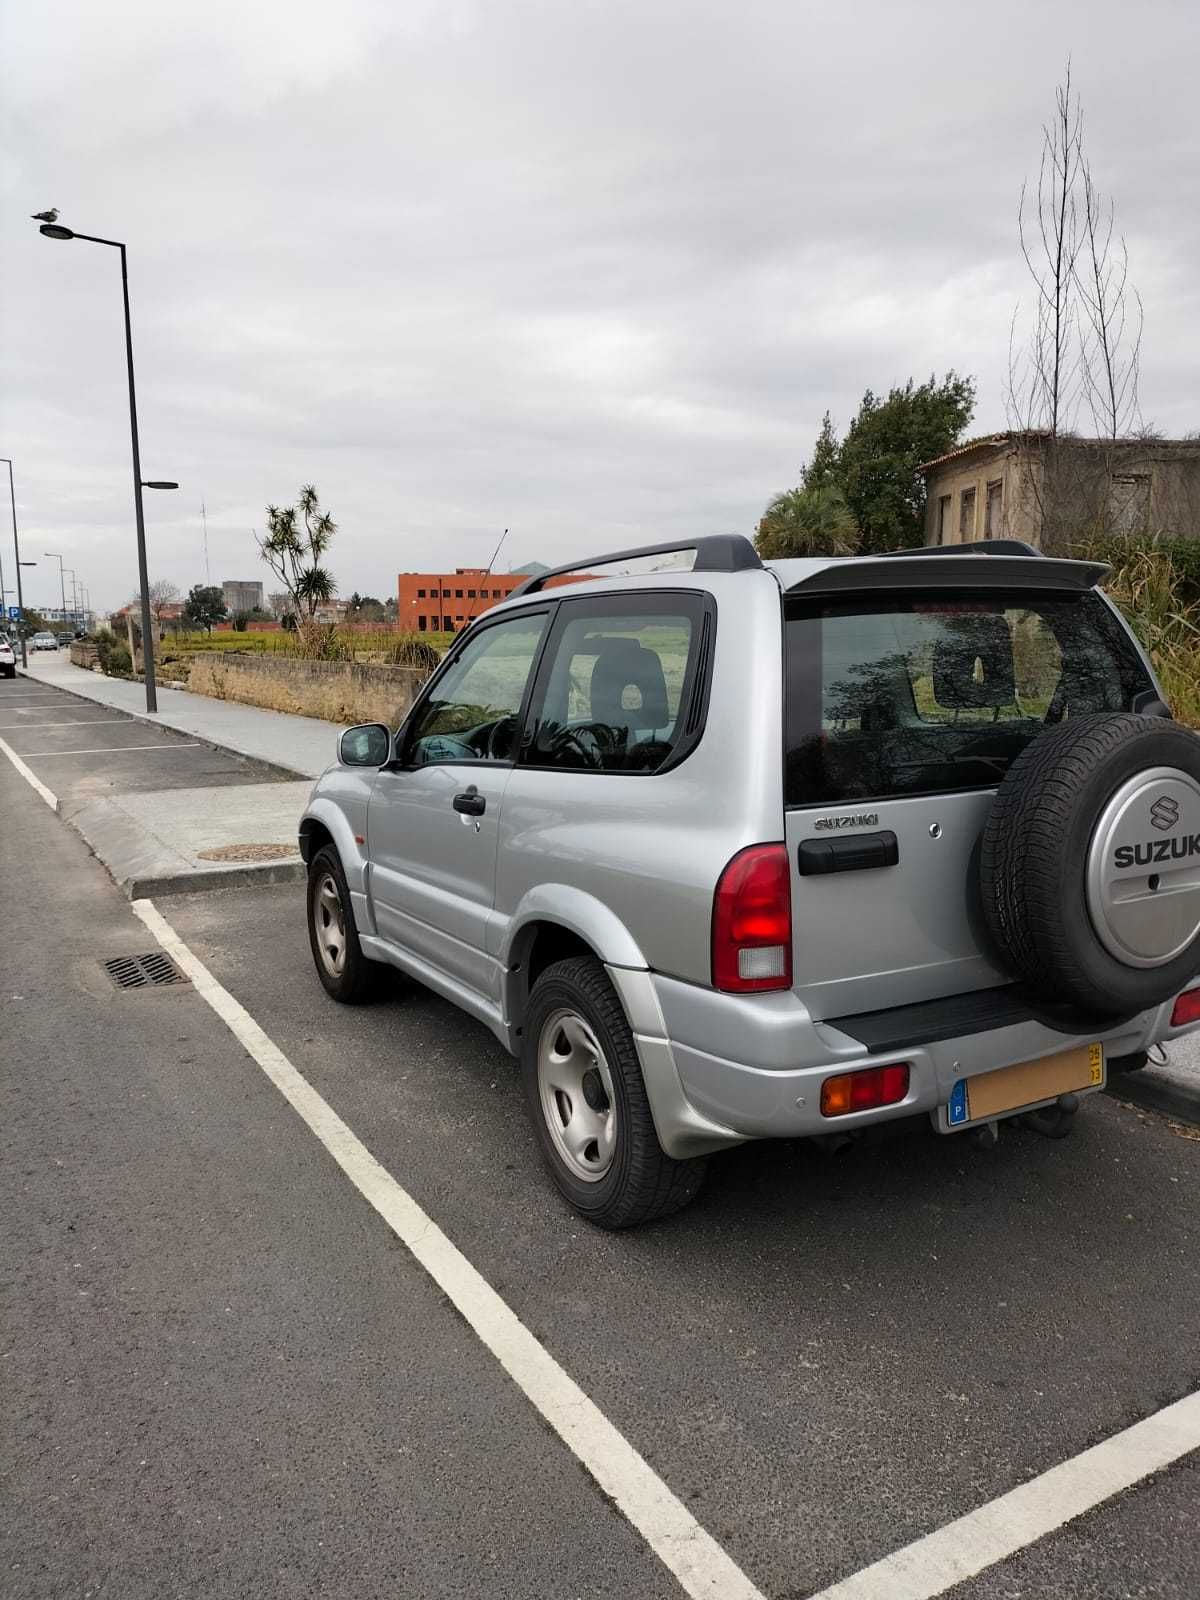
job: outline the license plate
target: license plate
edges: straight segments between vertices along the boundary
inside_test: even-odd
[[[1056,1099],[1060,1094],[1103,1086],[1105,1079],[1103,1045],[1092,1043],[1046,1057],[1001,1068],[966,1079],[961,1079],[955,1084],[948,1103],[942,1110],[942,1127],[949,1129],[960,1128],[974,1122],[987,1121],[1025,1108]]]

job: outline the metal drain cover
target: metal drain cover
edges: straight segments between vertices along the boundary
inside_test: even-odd
[[[164,986],[188,983],[186,976],[169,957],[161,952],[153,952],[144,955],[114,958],[104,961],[103,966],[117,988],[125,990],[151,986]]]
[[[250,862],[279,860],[298,856],[298,847],[294,844],[264,843],[245,843],[217,847],[197,852],[199,859],[220,862]]]

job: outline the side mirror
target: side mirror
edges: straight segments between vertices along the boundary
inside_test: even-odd
[[[373,723],[351,727],[341,734],[338,747],[339,761],[344,765],[354,767],[377,768],[382,766],[389,760],[392,740],[390,730],[383,724]]]

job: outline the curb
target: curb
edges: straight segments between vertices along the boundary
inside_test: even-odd
[[[1178,1121],[1200,1126],[1200,1084],[1194,1089],[1178,1083],[1149,1066],[1131,1074],[1118,1074],[1106,1085],[1106,1092],[1118,1100],[1160,1113]]]
[[[308,873],[305,864],[298,856],[294,861],[272,862],[259,865],[248,864],[154,877],[124,879],[117,886],[130,900],[210,891],[225,888],[240,888],[303,881]]]

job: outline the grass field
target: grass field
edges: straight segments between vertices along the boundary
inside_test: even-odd
[[[165,658],[212,652],[233,652],[295,656],[305,654],[297,635],[280,630],[243,632],[169,632],[159,646],[159,654]],[[416,639],[429,644],[442,653],[448,648],[454,635],[441,633],[405,634],[386,628],[374,630],[337,629],[332,632],[337,653],[342,659],[383,660],[401,643],[408,639]]]

